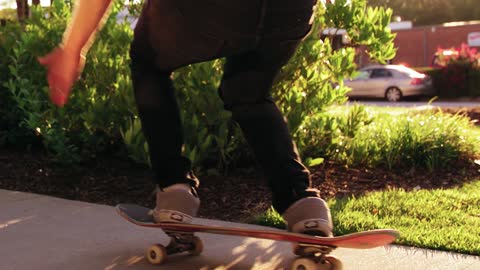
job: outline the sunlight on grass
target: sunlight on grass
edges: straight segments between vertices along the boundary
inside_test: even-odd
[[[323,125],[318,127],[330,127],[332,140],[323,145],[326,152],[315,155],[338,163],[363,167],[395,169],[419,168],[435,171],[454,166],[460,161],[464,164],[475,162],[480,164],[480,127],[473,125],[467,117],[431,110],[423,110],[416,108],[388,108],[364,106],[334,106],[327,113],[339,124]],[[334,220],[334,235],[340,235],[374,229],[390,228],[400,230],[401,236],[396,243],[416,247],[457,252],[467,254],[480,255],[480,179],[455,188],[447,189],[406,191],[397,189],[370,193],[360,197],[333,198],[329,202]],[[266,213],[256,218],[256,224],[281,228],[285,227],[284,219],[271,209]],[[318,138],[325,136],[323,129],[319,128]]]
[[[326,129],[319,129],[317,138],[333,138],[324,143],[319,139],[318,145],[326,145],[323,152],[315,155],[343,164],[362,167],[383,167],[389,169],[425,169],[429,171],[433,171],[438,169],[447,168],[458,161],[467,161],[475,159],[480,154],[480,140],[479,129],[472,124],[467,117],[434,110],[421,110],[413,108],[386,108],[370,106],[353,105],[332,107],[327,113],[338,123],[330,133],[323,131]]]
[[[350,197],[331,199],[329,203],[334,221],[334,234],[338,236],[367,230],[392,228],[400,231],[401,235],[396,244],[439,250],[443,250],[475,255],[480,255],[480,179],[457,188],[432,190],[422,190],[407,192],[403,190],[391,190],[380,192],[375,192],[359,197]],[[267,213],[260,216],[255,220],[256,224],[281,228],[285,228],[285,222],[279,214],[270,209]]]
[[[480,255],[480,180],[457,188],[442,190],[423,190],[408,192],[401,190],[394,190],[372,193],[362,197],[354,198],[333,199],[329,202],[332,209],[332,214],[334,218],[335,232],[338,235],[378,228],[393,228],[401,231],[401,237],[396,243],[432,249],[454,251],[469,254]]]
[[[272,208],[270,208],[265,213],[255,217],[253,223],[259,225],[272,227],[282,229],[286,229],[286,225],[281,215]]]
[[[366,110],[368,112],[371,114],[376,114],[374,115],[383,114],[388,114],[397,115],[409,113],[411,111],[418,111],[418,109],[416,108],[395,107],[391,107],[369,106],[365,106],[359,103],[350,103],[352,104],[344,105],[335,105],[330,107],[328,111],[328,113],[330,113],[340,115],[347,115],[350,109],[354,107],[355,106],[363,106]]]

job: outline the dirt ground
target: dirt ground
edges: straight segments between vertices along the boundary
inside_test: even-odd
[[[106,158],[102,158],[86,163],[75,169],[63,169],[53,164],[46,156],[38,154],[35,155],[16,151],[0,151],[0,188],[44,194],[73,200],[77,200],[110,205],[121,203],[133,203],[151,207],[154,202],[152,176],[148,168],[133,164],[129,160]],[[398,172],[382,170],[374,170],[345,167],[328,162],[312,169],[312,185],[320,189],[324,198],[339,196],[357,195],[376,190],[382,190],[388,188],[421,189],[431,189],[444,188],[461,185],[466,182],[480,179],[480,166],[473,164],[461,164],[462,169],[455,168],[431,173],[418,171]],[[270,193],[261,174],[239,175],[233,177],[211,176],[201,177],[202,183],[199,192],[202,200],[202,204],[199,215],[202,217],[239,222],[247,222],[251,217],[264,211],[270,207]]]
[[[62,168],[54,164],[45,154],[3,149],[0,148],[0,188],[44,194],[69,199],[111,205],[122,203],[133,203],[151,207],[154,202],[154,186],[151,180],[153,176],[147,167],[135,164],[126,159],[107,157],[102,157],[86,162],[75,168]],[[325,163],[312,169],[312,185],[321,190],[322,196],[326,198],[363,194],[372,191],[390,188],[417,189],[431,189],[444,188],[461,185],[464,183],[480,179],[480,166],[473,163],[457,164],[450,169],[445,169],[431,173],[423,171],[391,171],[380,169],[350,168],[329,162]],[[215,176],[201,177],[202,182],[199,192],[202,200],[202,204],[199,215],[202,217],[232,221],[244,222],[253,216],[264,211],[270,207],[270,194],[261,173],[252,174],[236,173],[229,177]],[[478,109],[459,110],[470,118],[476,125],[480,125],[480,106]],[[445,112],[458,113],[459,109],[441,109]]]

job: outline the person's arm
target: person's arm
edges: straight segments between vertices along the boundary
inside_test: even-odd
[[[77,0],[73,13],[72,19],[65,32],[62,47],[65,50],[75,53],[87,52],[94,38],[95,33],[103,26],[103,21],[106,20],[111,0]]]
[[[64,106],[68,99],[73,83],[77,80],[83,69],[85,59],[85,55],[94,39],[95,34],[101,27],[104,21],[107,17],[108,11],[112,0],[77,0],[74,10],[73,16],[65,32],[62,44],[44,57],[39,57],[39,62],[47,68],[47,78],[50,90],[50,95],[52,102],[59,106]]]

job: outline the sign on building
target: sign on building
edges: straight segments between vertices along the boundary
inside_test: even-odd
[[[468,45],[472,47],[480,47],[480,32],[472,32],[468,34]]]

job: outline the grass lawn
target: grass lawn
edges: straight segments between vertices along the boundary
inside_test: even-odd
[[[439,250],[452,251],[467,254],[480,255],[480,167],[478,180],[467,182],[461,186],[445,189],[421,189],[410,191],[395,189],[368,193],[359,197],[348,196],[329,200],[335,227],[334,234],[341,235],[364,230],[387,228],[397,229],[402,233],[396,244]],[[469,160],[473,158],[480,149],[480,128],[472,126],[465,118],[455,117],[448,114],[427,112],[421,113],[412,109],[365,107],[365,111],[357,110],[360,114],[354,114],[352,119],[366,118],[370,124],[364,126],[349,140],[345,140],[345,159],[335,160],[340,163],[356,162],[362,166],[361,159],[380,161],[369,165],[376,166],[401,165],[406,168],[410,166],[422,166],[432,171],[455,163],[455,159],[460,155]],[[281,227],[285,224],[278,214],[270,211],[256,221],[260,224]],[[331,109],[330,113],[341,116],[349,114],[355,107],[346,108],[338,106]],[[384,163],[390,158],[392,163]],[[425,161],[432,160],[431,164]]]
[[[320,124],[310,129],[319,131],[313,138],[334,138],[327,142],[311,140],[310,144],[322,146],[322,151],[316,152],[308,148],[312,154],[342,164],[350,166],[375,168],[380,167],[388,169],[404,168],[425,169],[431,172],[448,167],[455,166],[457,160],[469,160],[480,153],[480,137],[477,129],[467,117],[433,110],[419,110],[415,108],[387,108],[371,106],[354,105],[352,106],[338,106],[330,108],[328,112],[331,118],[337,120],[338,126],[333,125],[330,133],[324,131],[328,125]]]
[[[401,190],[391,190],[379,192],[373,192],[361,197],[352,197],[338,198],[329,200],[334,224],[334,234],[338,236],[350,233],[374,229],[391,228],[399,230],[402,236],[395,242],[398,244],[430,249],[456,252],[475,255],[480,255],[480,179],[456,188],[448,189],[407,191]],[[280,215],[272,210],[257,218],[255,223],[284,229],[285,224]]]
[[[422,190],[407,192],[400,190],[392,190],[372,193],[356,198],[331,199],[330,203],[335,226],[335,234],[339,235],[357,231],[379,228],[395,228],[401,232],[401,237],[396,243],[406,245],[439,250],[453,251],[467,254],[480,255],[480,179],[457,188],[442,190]]]

